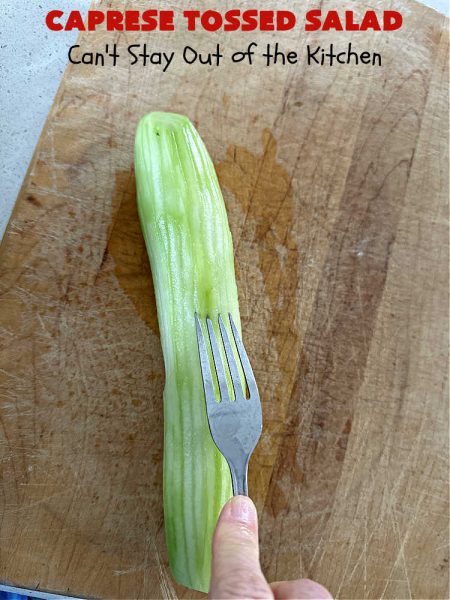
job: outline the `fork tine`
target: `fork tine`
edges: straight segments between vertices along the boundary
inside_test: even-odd
[[[238,332],[233,320],[231,313],[229,313],[229,319],[234,339],[239,356],[249,392],[249,399],[259,398],[259,395],[253,371],[247,354],[244,346],[241,340]]]
[[[235,396],[235,400],[245,399],[242,387],[237,364],[234,355],[231,345],[229,337],[221,317],[219,314],[218,320],[228,365],[232,381]]]
[[[223,401],[230,400],[230,399],[224,366],[219,350],[216,337],[211,319],[207,317],[206,321],[212,352],[214,365],[220,392],[221,400]]]
[[[197,313],[195,313],[196,330],[199,354],[201,370],[206,403],[208,408],[214,408],[217,403],[215,399],[215,395],[212,376],[210,368],[208,355],[205,340],[199,319]]]

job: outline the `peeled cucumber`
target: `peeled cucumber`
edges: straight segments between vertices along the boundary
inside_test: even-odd
[[[228,466],[214,444],[208,428],[196,339],[194,315],[204,318],[208,315],[217,323],[217,315],[231,313],[240,333],[240,322],[232,243],[224,202],[212,161],[197,131],[187,117],[171,113],[155,112],[144,116],[138,124],[135,143],[135,166],[138,210],[152,271],[165,369],[164,410],[164,469],[163,484],[165,532],[171,570],[177,583],[205,592],[209,589],[212,535],[221,508],[231,495],[231,480]]]

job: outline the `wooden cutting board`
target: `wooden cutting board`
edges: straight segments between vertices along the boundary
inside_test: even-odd
[[[152,109],[185,113],[195,122],[215,162],[225,198],[233,237],[244,337],[262,392],[265,430],[250,467],[250,489],[260,511],[262,564],[269,580],[307,576],[323,582],[338,598],[448,598],[448,422],[446,385],[447,359],[448,20],[415,2],[396,0],[392,8],[403,11],[406,25],[398,32],[367,34],[356,33],[208,34],[203,33],[121,34],[91,33],[80,36],[83,49],[102,50],[105,43],[149,43],[149,49],[181,52],[186,43],[207,53],[220,42],[228,55],[255,40],[261,49],[269,42],[305,54],[306,44],[347,46],[378,51],[383,55],[383,67],[283,65],[272,67],[223,64],[220,68],[175,63],[165,74],[157,67],[70,66],[66,71],[25,180],[2,249],[0,265],[0,407],[1,481],[0,581],[98,598],[196,598],[202,596],[174,584],[167,566],[162,513],[162,396],[164,377],[151,276],[137,218],[133,166],[133,139],[138,118]],[[303,11],[314,6],[286,0],[284,7]],[[223,10],[239,3],[215,2]],[[144,2],[133,2],[133,9],[149,8]],[[124,0],[108,3],[123,11]],[[352,3],[356,13],[368,7]],[[321,9],[337,8],[325,0]]]

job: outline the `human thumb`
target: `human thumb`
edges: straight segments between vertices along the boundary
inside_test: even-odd
[[[253,503],[247,496],[235,496],[224,506],[220,515],[213,538],[211,583],[209,595],[210,600],[230,599],[274,599],[273,593],[262,573],[259,561],[258,526],[256,509]]]

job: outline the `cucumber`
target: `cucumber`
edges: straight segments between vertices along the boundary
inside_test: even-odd
[[[152,271],[165,369],[164,410],[164,469],[163,484],[165,533],[171,570],[177,583],[201,591],[208,592],[210,576],[212,535],[222,506],[231,497],[231,479],[227,464],[213,443],[208,427],[196,338],[194,315],[204,318],[209,315],[215,323],[218,315],[231,313],[240,333],[240,319],[234,267],[233,248],[224,202],[212,161],[197,131],[187,117],[171,113],[154,112],[144,116],[138,124],[135,143],[135,166],[138,211]]]

